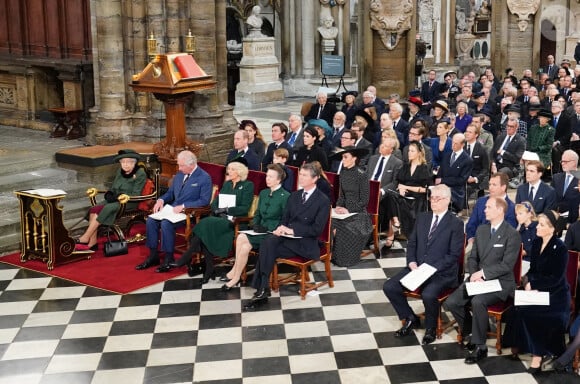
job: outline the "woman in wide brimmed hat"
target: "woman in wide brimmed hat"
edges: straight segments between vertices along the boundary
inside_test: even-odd
[[[345,93],[342,96],[344,104],[341,110],[346,116],[345,128],[350,128],[354,120],[357,109],[355,105],[356,97],[358,96],[358,92],[354,91],[349,91]]]
[[[293,160],[290,164],[297,167],[301,167],[304,163],[308,163],[314,161],[319,161],[323,169],[327,171],[329,168],[328,158],[323,148],[319,145],[318,140],[319,137],[317,129],[308,125],[304,130],[303,138],[304,146],[300,147],[293,155]]]
[[[358,213],[346,219],[337,219],[332,221],[333,235],[333,263],[345,267],[355,265],[360,259],[360,255],[366,244],[372,231],[371,221],[366,209],[369,197],[369,182],[365,171],[357,166],[359,159],[367,155],[368,151],[362,148],[357,148],[350,146],[339,151],[332,156],[342,160],[342,166],[340,176],[340,191],[335,210],[337,214]]]
[[[119,195],[124,194],[131,196],[137,196],[141,194],[147,178],[146,173],[142,167],[137,166],[138,161],[141,160],[141,156],[133,150],[129,149],[118,150],[118,154],[114,159],[115,162],[120,163],[120,168],[117,172],[111,187],[104,195],[105,201],[101,204],[93,207],[89,209],[89,224],[87,229],[79,238],[76,245],[75,250],[80,251],[95,251],[97,248],[97,230],[100,225],[113,225],[120,205],[117,199]],[[127,203],[127,209],[134,209],[139,203]]]
[[[550,124],[553,116],[551,111],[543,109],[538,112],[538,117],[539,123],[532,126],[528,129],[526,150],[537,153],[541,161],[547,169],[551,168],[552,154],[552,146],[554,142],[555,130]]]
[[[334,146],[332,140],[332,136],[333,132],[332,129],[325,120],[321,119],[313,119],[308,122],[308,126],[315,128],[317,131],[319,136],[318,140],[319,144],[323,149],[328,157],[332,154],[334,150]]]

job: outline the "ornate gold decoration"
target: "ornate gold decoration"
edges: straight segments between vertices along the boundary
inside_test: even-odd
[[[185,46],[185,52],[186,52],[191,55],[196,52],[196,36],[192,35],[191,29],[189,29],[188,36],[187,34],[184,38]]]
[[[377,31],[384,46],[389,50],[395,49],[404,33],[411,29],[411,22],[414,10],[414,6],[412,0],[371,0],[370,7],[371,28]]]
[[[538,9],[540,4],[540,0],[507,0],[507,4],[509,9],[512,14],[516,14],[518,17],[518,24],[519,30],[523,32],[527,29],[530,14],[531,15],[535,15]]]

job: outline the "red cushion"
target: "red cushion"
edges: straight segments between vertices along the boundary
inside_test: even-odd
[[[144,186],[142,190],[141,195],[144,196],[148,195],[154,192],[155,190],[155,185],[152,179],[147,178]],[[139,202],[138,209],[144,211],[149,211],[152,207],[154,203],[154,198],[149,200]]]
[[[488,311],[497,312],[503,312],[513,305],[513,300],[514,299],[510,298],[508,300],[499,302],[488,306]]]

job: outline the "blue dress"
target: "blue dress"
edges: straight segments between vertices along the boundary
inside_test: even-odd
[[[536,233],[537,221],[532,221],[530,225],[526,227],[522,224],[519,229],[522,241],[523,249],[526,252],[523,260],[530,261],[530,256],[532,249],[532,244],[534,239],[536,239]]]
[[[449,138],[447,138],[443,151],[439,151],[439,145],[440,139],[436,138],[430,140],[430,144],[432,151],[432,168],[437,169],[445,154],[452,152],[452,145],[451,147],[452,140]]]

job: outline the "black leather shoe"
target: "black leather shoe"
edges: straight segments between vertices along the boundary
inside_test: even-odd
[[[269,289],[265,288],[260,288],[262,289],[258,289],[254,294],[251,300],[254,301],[260,301],[266,299],[271,296],[271,293]]]
[[[411,332],[413,328],[418,328],[420,325],[420,320],[417,316],[405,319],[405,324],[398,330],[394,333],[396,337],[401,337],[408,336]]]
[[[435,328],[427,328],[424,336],[422,340],[422,345],[427,345],[433,343],[436,339],[436,332]]]
[[[464,349],[470,351],[470,352],[476,349],[477,346],[471,342],[471,334],[468,335],[463,338],[463,340],[462,345]]]
[[[164,264],[156,268],[155,272],[160,273],[164,273],[169,272],[172,268],[173,270],[173,266],[171,266],[171,264]]]
[[[221,288],[222,291],[225,292],[232,290],[234,288],[239,286],[240,285],[240,281],[237,282],[237,283],[232,286],[228,286],[227,284],[223,284]]]
[[[220,282],[228,282],[232,280],[226,276],[228,275],[222,275],[219,279]]]
[[[487,348],[483,349],[478,346],[473,351],[469,353],[465,360],[465,364],[475,364],[481,360],[487,357],[488,353],[488,349]]]
[[[541,373],[542,371],[541,366],[537,367],[531,367],[531,366],[527,369],[527,373],[531,374],[532,375],[536,375]]]
[[[555,360],[552,365],[552,367],[556,373],[561,374],[571,372],[569,363],[565,365],[561,363],[557,360]]]
[[[140,264],[135,267],[136,270],[143,270],[151,267],[160,264],[160,261],[158,260],[146,260],[146,261]]]
[[[204,284],[208,283],[210,279],[213,280],[217,279],[216,278],[215,271],[213,271],[209,274],[205,274],[205,272],[202,280],[202,284]]]

